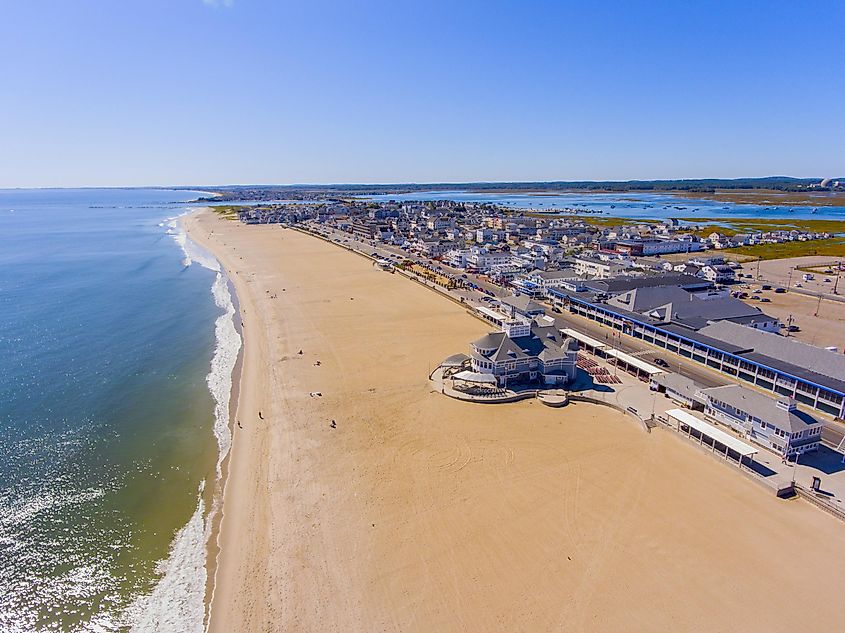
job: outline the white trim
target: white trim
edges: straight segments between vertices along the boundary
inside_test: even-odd
[[[696,430],[745,457],[756,454],[758,450],[727,433],[681,409],[672,409],[665,412],[667,416]]]

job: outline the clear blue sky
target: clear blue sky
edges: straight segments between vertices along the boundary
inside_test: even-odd
[[[627,2],[352,2],[228,0],[0,0],[0,187],[97,185],[546,180],[766,176],[845,176],[845,1]]]

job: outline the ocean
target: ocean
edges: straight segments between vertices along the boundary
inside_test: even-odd
[[[150,189],[87,189],[79,190],[0,190],[0,497],[0,630],[5,633],[63,631],[202,631],[206,577],[205,545],[216,501],[212,496],[230,440],[228,418],[232,373],[240,347],[230,289],[215,260],[186,241],[176,219],[200,192]]]

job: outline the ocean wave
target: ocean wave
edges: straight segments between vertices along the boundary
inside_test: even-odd
[[[132,624],[131,633],[160,633],[174,631],[190,633],[203,631],[205,616],[205,592],[207,580],[206,559],[206,547],[219,504],[218,496],[214,497],[207,515],[203,498],[204,481],[200,486],[197,508],[188,523],[177,533],[172,542],[168,558],[157,566],[160,579],[150,594],[139,597],[127,612],[127,618]],[[223,312],[215,321],[216,344],[207,378],[208,387],[215,403],[213,431],[218,445],[216,470],[218,482],[222,477],[222,464],[231,447],[230,417],[229,412],[234,370],[241,347],[241,337],[235,326],[235,307],[226,276],[217,259],[190,239],[182,226],[181,215],[167,220],[168,231],[184,253],[183,265],[189,266],[194,263],[217,273],[210,289],[215,303]]]
[[[203,631],[205,614],[204,610],[205,588],[207,576],[205,564],[205,545],[209,536],[210,522],[204,517],[205,505],[202,497],[204,485],[202,481],[198,494],[197,508],[186,525],[178,531],[171,544],[168,558],[159,562],[156,569],[162,577],[151,593],[137,599],[127,612],[127,620],[132,622],[131,633],[171,633],[176,631],[190,633]]]
[[[215,330],[217,343],[211,363],[211,369],[207,377],[209,389],[215,401],[215,415],[214,432],[218,442],[217,477],[222,477],[221,465],[229,450],[231,443],[231,436],[229,414],[233,375],[241,345],[241,337],[235,327],[235,308],[228,285],[228,279],[219,271],[211,288],[217,306],[225,311],[216,321]]]
[[[196,263],[203,267],[216,272],[221,272],[221,268],[219,262],[209,253],[203,249],[197,244],[188,238],[187,234],[181,222],[181,217],[191,212],[187,212],[178,216],[171,217],[167,219],[168,230],[166,232],[171,235],[176,242],[180,247],[184,254],[183,265],[187,267],[194,263]]]

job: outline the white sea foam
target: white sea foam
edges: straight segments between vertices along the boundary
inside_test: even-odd
[[[205,586],[207,577],[205,563],[205,545],[208,537],[209,523],[204,517],[203,482],[200,486],[196,510],[186,525],[178,531],[171,545],[168,558],[157,565],[157,570],[161,575],[161,579],[150,594],[140,597],[130,608],[127,614],[132,625],[131,633],[203,632]]]
[[[221,269],[219,262],[209,253],[203,249],[196,243],[189,239],[182,225],[181,220],[183,214],[179,216],[168,218],[167,223],[168,228],[167,233],[170,234],[180,247],[184,253],[183,265],[190,266],[192,263],[196,263],[203,267],[220,273]]]
[[[160,563],[157,569],[161,575],[161,579],[151,593],[136,600],[127,613],[132,633],[160,633],[174,631],[190,633],[203,631],[205,617],[204,602],[207,578],[206,563],[206,546],[218,508],[216,498],[206,516],[203,498],[204,481],[200,487],[197,509],[189,521],[174,537],[168,558]],[[214,257],[188,238],[179,217],[167,219],[168,231],[183,251],[183,264],[188,267],[194,263],[217,273],[211,289],[215,304],[224,311],[215,321],[216,345],[206,382],[215,402],[215,418],[213,430],[218,446],[217,475],[218,481],[222,476],[222,463],[231,448],[231,438],[229,409],[234,370],[241,345],[241,338],[235,326],[235,307],[223,269]]]

